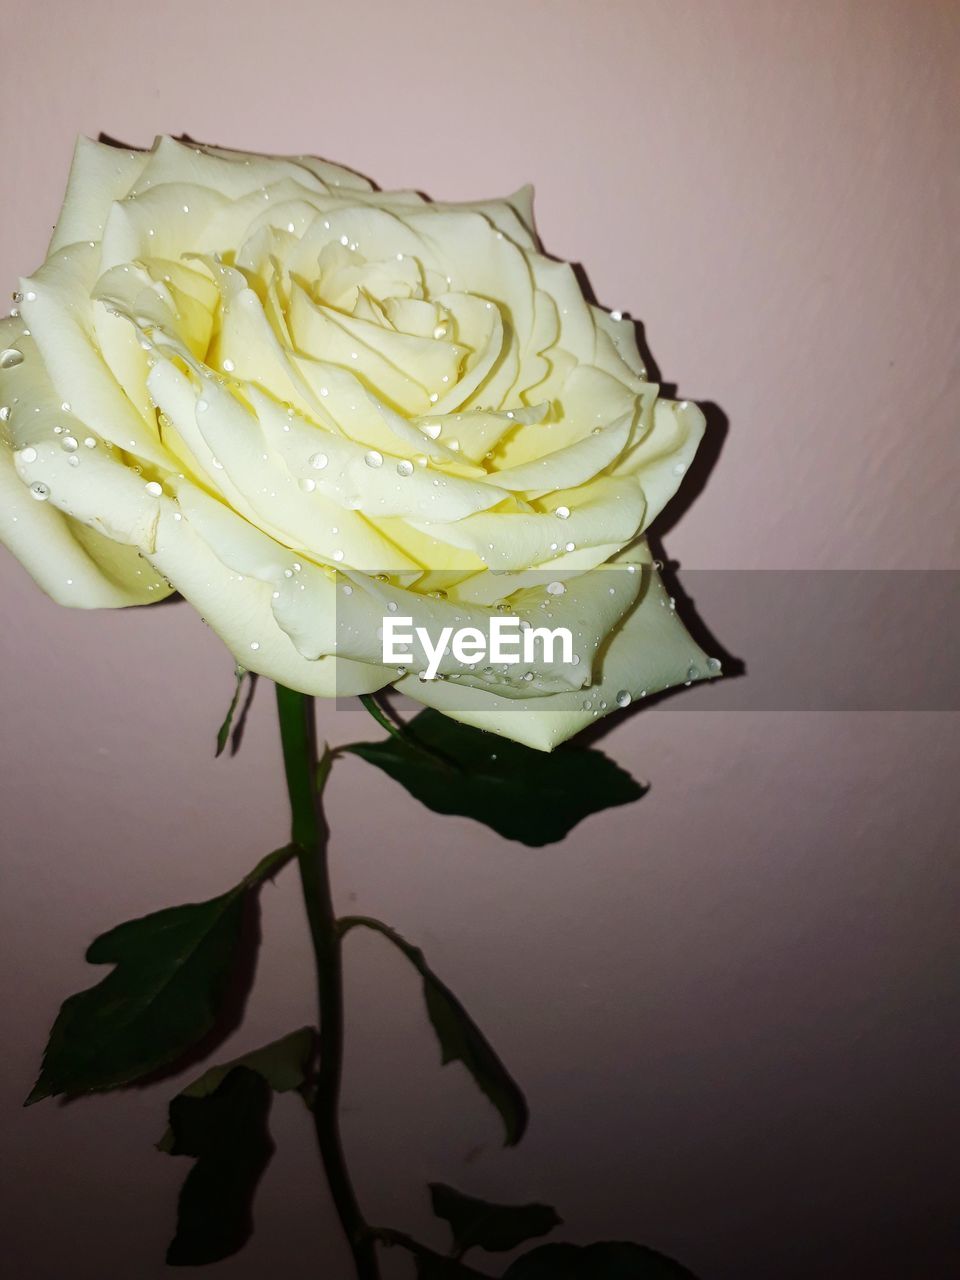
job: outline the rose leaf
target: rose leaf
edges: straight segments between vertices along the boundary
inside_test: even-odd
[[[275,1148],[266,1126],[272,1095],[270,1084],[258,1071],[239,1064],[228,1071],[211,1093],[199,1097],[182,1094],[172,1100],[169,1111],[171,1137],[170,1154],[191,1156],[196,1160],[183,1185],[179,1196],[176,1233],[167,1251],[166,1262],[173,1267],[214,1263],[238,1251],[253,1233],[252,1202],[255,1189]]]
[[[403,953],[421,976],[428,1015],[440,1045],[442,1065],[455,1061],[461,1061],[478,1086],[500,1114],[505,1128],[505,1145],[514,1145],[520,1141],[528,1123],[528,1111],[524,1095],[488,1041],[457,998],[428,967],[421,950],[410,944],[394,930],[382,922],[369,917],[353,917],[341,918],[340,927],[343,933],[356,926],[368,928],[387,938]]]
[[[235,1067],[245,1067],[256,1072],[265,1079],[275,1094],[301,1089],[307,1078],[316,1050],[316,1033],[313,1027],[304,1027],[284,1037],[223,1064],[214,1065],[185,1087],[177,1097],[200,1098],[211,1095]],[[173,1155],[174,1133],[169,1126],[157,1145],[158,1150]]]
[[[488,1251],[510,1251],[529,1239],[546,1234],[562,1223],[551,1206],[535,1203],[510,1206],[491,1203],[467,1195],[443,1183],[430,1183],[432,1212],[449,1223],[453,1236],[454,1251],[459,1254],[475,1246]]]
[[[562,840],[573,827],[590,814],[638,800],[646,790],[599,750],[567,744],[550,753],[544,753],[457,722],[429,708],[415,717],[405,729],[403,737],[393,736],[380,742],[352,744],[345,748],[384,771],[427,807],[438,813],[464,815],[493,828],[500,835],[533,847]]]
[[[136,1081],[174,1062],[212,1030],[238,967],[254,888],[292,856],[289,847],[268,855],[239,885],[212,900],[169,908],[121,924],[94,940],[85,954],[89,963],[116,966],[100,983],[68,998],[62,1006],[50,1034],[38,1080],[26,1101],[27,1105],[58,1094],[74,1095],[115,1088]]]
[[[664,1255],[643,1246],[631,1243],[607,1242],[584,1246],[565,1244],[550,1244],[540,1246],[516,1260],[505,1272],[502,1280],[697,1280],[692,1272]]]

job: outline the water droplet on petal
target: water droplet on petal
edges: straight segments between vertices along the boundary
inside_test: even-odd
[[[383,460],[383,456],[378,450],[370,450],[365,455],[364,461],[368,467],[375,468],[382,466]]]
[[[46,501],[50,495],[50,487],[41,481],[37,481],[30,485],[31,496],[38,501]]]
[[[299,486],[302,491],[306,493],[312,493],[316,488],[316,482],[310,478],[302,478],[299,482]]]
[[[91,436],[87,436],[83,442],[85,447],[89,449],[93,449],[97,447],[97,442],[95,438]]]
[[[9,420],[11,411],[10,406],[5,405],[0,407],[0,422],[5,422]]]
[[[403,477],[407,477],[413,474],[414,468],[413,464],[407,460],[401,460],[397,465],[396,469],[398,474]]]
[[[344,552],[341,550],[335,550],[332,557],[335,562],[342,562],[344,558]]]
[[[710,657],[707,661],[707,668],[712,672],[720,672],[722,668],[721,661],[715,657]]]
[[[316,452],[310,459],[310,464],[314,469],[321,470],[327,466],[329,460],[327,455],[322,452]]]
[[[558,506],[555,511],[556,516],[561,519],[567,519],[570,514],[570,509],[565,506]]]
[[[691,665],[686,672],[686,679],[691,682],[699,677],[700,673],[699,669],[696,665]]]
[[[260,649],[260,643],[257,641],[251,641],[250,644],[250,650],[256,651]]]
[[[8,348],[0,352],[0,368],[8,369],[16,367],[22,363],[24,358],[22,352],[15,348]]]
[[[235,364],[233,360],[228,358],[222,361],[222,367],[224,371],[230,373],[235,370]]]
[[[632,694],[627,690],[621,690],[616,695],[616,701],[618,706],[622,708],[629,706],[632,701]]]
[[[205,399],[201,398],[197,400],[196,407],[196,413],[204,413],[209,407],[208,403]]]
[[[159,497],[163,494],[162,486],[157,482],[151,481],[145,484],[145,490],[148,495],[152,497]]]
[[[549,583],[546,589],[549,594],[554,595],[561,595],[565,593],[566,589],[564,584],[558,580],[553,582]]]
[[[683,462],[677,462],[673,468],[673,475],[682,476],[686,470],[686,464]]]
[[[79,446],[77,439],[71,435],[65,435],[61,442],[61,446],[64,451],[71,453],[77,450]]]
[[[15,456],[23,463],[28,464],[36,461],[38,455],[36,449],[31,446],[27,446],[19,451]]]

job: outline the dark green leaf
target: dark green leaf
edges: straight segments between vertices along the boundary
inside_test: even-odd
[[[243,681],[247,673],[245,669],[238,665],[235,669],[235,690],[225,718],[218,731],[217,738],[216,758],[221,755],[227,744],[233,719],[239,703]]]
[[[231,1069],[212,1092],[202,1097],[177,1096],[170,1104],[171,1154],[194,1157],[197,1162],[186,1178],[179,1199],[177,1229],[166,1258],[168,1265],[201,1265],[216,1262],[238,1251],[252,1234],[252,1201],[255,1188],[274,1150],[266,1125],[272,1093],[269,1083],[256,1071],[240,1065]]]
[[[531,1238],[544,1235],[562,1223],[552,1207],[538,1203],[510,1206],[491,1203],[464,1194],[446,1184],[432,1183],[430,1189],[433,1212],[448,1222],[452,1230],[454,1249],[458,1254],[476,1246],[488,1251],[509,1251]]]
[[[416,1280],[476,1280],[480,1277],[486,1280],[484,1273],[480,1273],[460,1262],[424,1251],[416,1257]]]
[[[552,1244],[540,1246],[517,1260],[507,1270],[502,1280],[697,1280],[692,1272],[664,1255],[643,1246],[630,1243],[612,1242],[581,1246],[566,1244]]]
[[[100,983],[66,999],[52,1028],[40,1074],[26,1104],[62,1093],[77,1094],[114,1088],[138,1080],[175,1061],[212,1029],[236,968],[249,890],[290,856],[290,849],[281,849],[263,859],[256,869],[234,889],[209,901],[170,908],[122,924],[94,940],[85,957],[92,964],[112,964],[116,966]]]
[[[214,1092],[232,1069],[241,1066],[256,1071],[270,1086],[275,1094],[298,1089],[304,1084],[315,1052],[316,1034],[312,1027],[304,1027],[278,1040],[226,1063],[214,1065],[181,1091],[180,1097],[205,1097]],[[174,1136],[170,1127],[157,1145],[159,1150],[169,1153],[173,1152]]]
[[[340,922],[343,932],[358,925],[380,932],[401,951],[421,975],[428,1016],[440,1042],[442,1063],[461,1061],[480,1088],[500,1113],[505,1127],[507,1145],[515,1145],[522,1137],[528,1121],[528,1111],[523,1093],[489,1043],[456,997],[436,976],[427,965],[421,950],[411,945],[390,927],[370,917],[345,917]]]
[[[644,789],[599,750],[566,744],[552,753],[543,753],[455,721],[429,708],[416,716],[405,729],[403,738],[393,736],[381,742],[352,744],[348,749],[389,774],[429,808],[439,813],[465,815],[485,824],[503,836],[535,847],[561,840],[583,818],[607,808],[629,803],[643,796]]]

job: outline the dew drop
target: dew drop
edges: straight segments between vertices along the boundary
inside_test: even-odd
[[[335,562],[342,562],[344,558],[344,552],[341,550],[335,550],[332,557]]]
[[[65,435],[61,441],[61,446],[63,450],[69,453],[76,452],[79,446],[77,439],[71,435]]]
[[[692,664],[688,669],[686,675],[687,680],[691,682],[699,677],[700,673],[699,668]]]
[[[91,436],[87,436],[83,442],[85,447],[89,449],[93,449],[97,447],[97,442],[95,438]]]
[[[148,495],[152,497],[160,497],[163,492],[162,486],[157,481],[151,481],[145,484],[145,490]]]
[[[576,548],[576,544],[571,541],[565,544],[565,550],[568,552],[573,552]]]
[[[197,400],[196,407],[196,412],[201,413],[206,412],[209,406],[208,403],[205,399],[201,398]]]
[[[252,641],[249,646],[252,651],[256,651],[260,649],[260,642],[256,641]]]
[[[5,405],[0,407],[0,422],[6,422],[9,420],[11,411],[10,406]]]
[[[623,313],[619,310],[613,310],[610,314],[611,320],[618,322],[623,319]]]
[[[722,667],[721,661],[715,657],[710,657],[707,661],[707,666],[708,670],[715,673],[721,671]]]
[[[686,464],[682,462],[677,462],[673,468],[673,475],[682,476],[686,470]]]
[[[381,467],[383,462],[383,456],[378,450],[370,450],[365,455],[364,460],[367,466],[375,469]]]
[[[548,584],[546,589],[549,594],[557,596],[564,594],[566,590],[565,585],[559,581],[555,581]]]
[[[41,481],[37,481],[30,485],[31,496],[38,501],[46,501],[50,495],[50,487]]]
[[[36,449],[31,446],[27,446],[19,451],[16,456],[22,462],[28,464],[36,461],[38,455]]]
[[[235,369],[235,364],[233,360],[228,358],[222,361],[222,367],[225,372],[232,373]]]
[[[623,708],[629,706],[632,701],[632,694],[627,690],[621,690],[616,695],[616,702],[619,707]]]
[[[322,452],[318,452],[310,457],[310,464],[314,469],[321,470],[327,466],[329,460],[327,455]]]
[[[316,482],[310,478],[302,478],[299,482],[299,486],[302,491],[306,493],[312,493],[316,488]]]
[[[409,477],[414,472],[414,466],[409,460],[401,460],[397,465],[396,470],[399,475],[403,477]]]
[[[570,514],[570,509],[565,506],[560,506],[555,509],[555,514],[558,518],[566,520]]]
[[[7,369],[16,367],[22,363],[24,358],[22,352],[15,348],[8,348],[0,352],[0,368]]]
[[[438,423],[427,423],[422,425],[421,429],[430,439],[435,440],[438,438],[441,433],[441,425]]]

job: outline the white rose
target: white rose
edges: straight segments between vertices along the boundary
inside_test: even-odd
[[[44,265],[21,283],[20,314],[0,322],[0,537],[53,599],[77,607],[140,605],[178,591],[197,608],[243,666],[317,696],[370,692],[389,684],[453,717],[547,750],[620,703],[714,671],[671,608],[641,535],[676,489],[703,433],[704,417],[693,404],[664,400],[646,378],[631,326],[586,303],[571,267],[545,257],[536,246],[528,189],[508,200],[462,205],[434,204],[411,192],[380,192],[350,171],[314,159],[262,157],[159,139],[150,153],[79,141],[60,218]],[[492,687],[480,671],[446,671],[448,679],[428,683],[382,663],[375,626],[334,626],[344,587],[359,618],[381,616],[388,600],[416,620],[487,618],[500,601],[530,619],[544,602],[544,576],[563,585],[549,596],[551,626],[570,624],[583,658],[578,667],[502,674]]]

